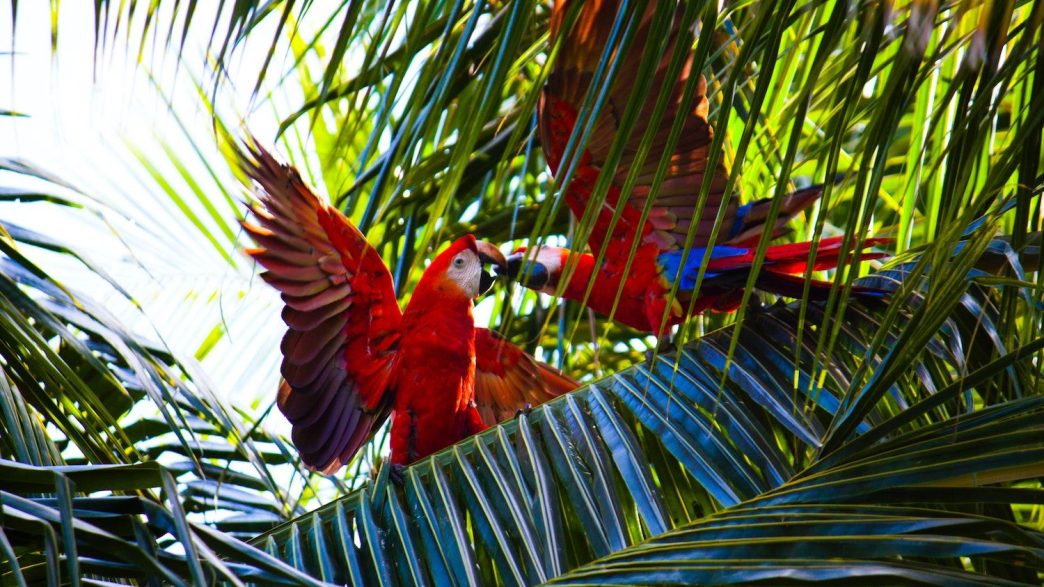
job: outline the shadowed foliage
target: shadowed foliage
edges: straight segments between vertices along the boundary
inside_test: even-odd
[[[729,186],[745,202],[824,183],[824,198],[779,241],[892,237],[895,260],[815,276],[837,284],[823,303],[745,299],[736,314],[706,314],[680,326],[681,351],[643,362],[654,341],[567,303],[507,287],[485,306],[500,333],[591,385],[411,466],[400,488],[376,465],[387,439],[383,433],[338,477],[322,477],[303,470],[292,444],[269,431],[270,399],[252,407],[260,365],[277,364],[276,348],[235,347],[229,333],[237,322],[250,322],[248,344],[280,326],[274,305],[245,306],[236,316],[190,311],[185,301],[224,287],[156,279],[173,299],[156,313],[178,316],[170,331],[133,327],[143,290],[108,267],[132,255],[148,273],[155,258],[186,273],[211,262],[235,279],[238,297],[260,300],[236,225],[243,211],[229,140],[265,121],[280,134],[261,135],[358,225],[389,266],[403,304],[432,253],[466,231],[510,247],[545,242],[583,248],[587,219],[571,220],[539,146],[533,112],[557,50],[547,42],[549,3],[533,0],[499,2],[345,1],[100,2],[93,23],[98,59],[123,51],[147,67],[183,56],[174,77],[151,80],[181,134],[159,137],[156,151],[121,148],[134,175],[125,188],[131,204],[105,204],[32,163],[0,159],[0,571],[2,584],[114,581],[173,583],[533,584],[868,582],[960,584],[1041,582],[1044,575],[1043,308],[1039,250],[1041,133],[1044,117],[1044,79],[1038,74],[1044,12],[1038,2],[686,2],[683,22],[698,28],[692,62],[707,75],[712,157],[730,166]],[[27,206],[90,218],[127,218],[106,228],[127,240],[118,254],[6,213]],[[887,302],[865,304],[847,295],[855,282],[895,290]],[[84,273],[105,284],[119,303],[85,294]],[[198,93],[188,108],[168,97],[177,83]],[[602,93],[588,95],[580,117],[598,114]],[[169,213],[155,219],[134,203],[145,198]],[[0,106],[3,123],[19,124],[23,109]],[[233,87],[253,89],[251,104],[234,104]],[[217,388],[210,368],[240,376]],[[240,67],[242,55],[260,55],[261,70]],[[201,106],[214,126],[187,123]],[[217,367],[211,360],[223,348],[239,349]],[[637,102],[617,113],[624,122],[639,113]],[[186,333],[185,353],[164,343]],[[160,247],[139,231],[172,236]],[[645,143],[642,157],[656,161],[662,152]],[[626,40],[633,25],[621,18],[617,34]],[[662,38],[671,25],[664,20],[649,35]],[[52,269],[55,258],[84,270]],[[596,65],[610,79],[609,60]]]
[[[867,354],[866,341],[879,327],[883,309],[850,305],[835,352],[825,360],[811,360],[818,329],[797,330],[799,304],[759,309],[743,325],[731,362],[726,362],[730,328],[707,335],[677,355],[627,369],[409,468],[402,490],[381,477],[376,483],[259,538],[255,543],[303,570],[329,581],[359,584],[530,584],[555,579],[562,583],[742,583],[793,578],[833,580],[872,575],[883,581],[945,583],[975,580],[978,572],[1032,584],[1044,568],[1043,533],[1027,524],[1044,498],[1036,481],[1044,472],[1040,422],[1044,409],[1038,386],[1031,395],[992,403],[997,390],[1036,381],[1024,361],[1044,346],[1042,338],[1009,352],[996,339],[994,292],[973,285],[896,385],[886,388],[872,410],[857,417],[851,408],[876,390],[872,385],[842,397],[866,359],[879,374],[887,361]],[[922,283],[912,261],[875,275],[876,285],[889,289]],[[855,433],[836,450],[827,452],[821,439],[853,417]],[[908,312],[924,303],[923,294],[911,287]],[[804,339],[798,363],[783,351]],[[804,309],[818,323],[822,303]],[[1010,250],[1000,241],[992,242],[995,252]],[[790,377],[798,379],[798,394],[792,392]],[[826,374],[818,384],[814,368]]]

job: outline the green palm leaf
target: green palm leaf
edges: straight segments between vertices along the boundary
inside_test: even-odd
[[[304,511],[298,494],[312,492],[307,483],[285,487],[284,475],[295,470],[299,479],[308,479],[287,443],[222,407],[206,384],[187,375],[194,369],[174,358],[165,348],[128,329],[103,306],[61,285],[28,258],[42,249],[76,255],[56,239],[6,223],[0,245],[0,320],[3,332],[0,336],[0,508],[3,512],[0,541],[6,564],[0,579],[22,585],[65,578],[76,583],[82,575],[187,584],[246,578],[296,584],[316,582],[235,537],[250,537]],[[64,206],[74,203],[49,193],[9,191],[8,196],[24,196]]]
[[[111,580],[294,582],[308,577],[365,584],[851,581],[964,583],[1041,581],[1041,315],[1040,256],[1019,256],[1041,228],[1039,174],[1044,104],[1039,66],[1040,10],[1032,3],[890,2],[689,3],[686,18],[702,27],[695,53],[712,89],[711,119],[717,132],[711,157],[733,159],[733,187],[750,200],[837,178],[798,236],[891,234],[909,255],[864,282],[899,291],[888,306],[863,307],[839,290],[826,304],[744,305],[738,315],[703,315],[683,327],[681,353],[622,370],[642,357],[649,340],[578,309],[524,293],[492,302],[503,331],[594,384],[414,466],[401,490],[382,476],[366,484],[367,457],[334,484],[346,497],[311,513],[304,508],[329,493],[298,467],[292,446],[258,426],[261,416],[223,408],[201,368],[125,324],[128,315],[81,293],[36,262],[42,251],[81,261],[137,314],[132,286],[101,270],[90,247],[5,218],[0,243],[0,441],[2,582],[75,581],[80,572]],[[149,40],[161,59],[201,34],[215,73],[196,85],[223,138],[231,125],[216,115],[238,51],[260,50],[262,70],[244,72],[255,101],[250,126],[270,110],[289,156],[358,222],[394,269],[398,290],[408,292],[429,252],[462,231],[527,245],[550,238],[583,246],[591,219],[568,220],[535,140],[532,113],[555,49],[546,43],[547,2],[312,2],[239,0],[211,5],[193,2],[95,2],[95,53],[125,51],[144,61]],[[178,235],[192,263],[209,254],[224,266],[243,265],[235,255],[234,191],[207,134],[180,121],[188,146],[164,139],[161,150],[126,157],[170,213],[142,225]],[[54,188],[0,190],[3,202],[35,202],[98,215],[97,201]],[[209,354],[227,326],[186,312],[177,329],[198,356]],[[217,366],[235,387],[256,388],[249,363],[229,359]],[[260,304],[233,319],[258,324],[247,336],[259,343],[268,316]],[[15,160],[1,168],[61,185],[61,181]],[[598,111],[600,94],[593,91],[582,116]],[[832,278],[847,287],[858,273],[841,271]],[[663,158],[646,137],[641,156]],[[572,150],[580,152],[585,125],[578,123]],[[617,113],[633,124],[637,103]],[[612,78],[610,55],[597,68]],[[998,224],[1010,238],[992,239]],[[644,78],[634,87],[656,93]],[[981,215],[984,226],[964,234]]]
[[[1044,474],[1043,403],[1037,378],[1022,362],[1044,347],[1044,339],[1031,340],[1012,353],[996,346],[994,291],[972,285],[917,357],[901,387],[891,387],[861,419],[851,440],[825,455],[821,441],[833,420],[848,416],[841,398],[860,368],[867,333],[879,328],[884,309],[851,306],[834,353],[826,360],[805,353],[793,364],[785,350],[800,337],[813,349],[821,304],[808,304],[804,333],[798,333],[800,303],[760,310],[743,324],[731,362],[725,359],[732,329],[717,331],[687,347],[675,358],[629,368],[408,468],[402,492],[382,477],[373,485],[262,536],[256,543],[301,569],[330,581],[530,584],[555,579],[568,583],[720,582],[771,581],[789,577],[836,580],[870,574],[905,581],[975,581],[977,572],[1024,580],[1044,571],[1044,534],[1016,522],[1027,513],[1015,504],[1040,504],[1044,498],[1035,479]],[[983,408],[968,400],[1008,381],[1034,389],[1027,397],[1003,397]],[[881,273],[876,280],[917,286],[915,260]],[[993,349],[968,365],[951,348]],[[809,370],[817,364],[828,376],[819,384]],[[872,370],[886,369],[889,360],[871,358]],[[1023,490],[990,489],[1029,481]],[[964,488],[963,501],[955,501],[950,488]],[[856,396],[873,393],[873,386],[855,390]],[[922,396],[904,390],[934,389]]]

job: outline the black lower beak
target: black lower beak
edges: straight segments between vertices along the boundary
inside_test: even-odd
[[[517,281],[527,288],[539,290],[545,287],[548,283],[550,276],[546,267],[538,262],[525,260],[525,253],[515,253],[508,256],[506,260],[506,267],[503,273],[511,279]]]
[[[483,270],[480,275],[480,280],[479,295],[483,295],[489,291],[495,281],[495,277],[488,272]]]

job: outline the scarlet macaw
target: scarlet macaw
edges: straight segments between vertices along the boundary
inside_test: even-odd
[[[503,264],[505,258],[495,246],[468,235],[457,240],[433,260],[420,279],[404,312],[400,312],[390,273],[375,249],[341,212],[323,202],[304,184],[296,170],[278,162],[260,146],[248,147],[249,153],[238,153],[243,170],[257,185],[258,202],[249,206],[258,224],[242,223],[259,247],[245,250],[266,269],[261,278],[281,292],[285,305],[281,315],[288,328],[281,345],[283,359],[277,405],[292,425],[292,439],[307,467],[331,474],[350,461],[358,450],[391,414],[391,462],[396,465],[406,465],[512,416],[520,409],[535,405],[575,388],[576,382],[533,358],[486,328],[475,328],[472,314],[473,300],[491,286],[493,280],[482,268],[483,263]]]
[[[801,190],[784,197],[771,230],[765,225],[772,200],[764,199],[741,206],[735,194],[725,203],[723,220],[695,300],[694,287],[728,180],[727,170],[720,160],[714,169],[709,194],[703,208],[696,208],[712,139],[704,77],[699,77],[691,109],[682,112],[682,95],[692,69],[692,53],[669,89],[668,108],[657,123],[651,155],[645,159],[615,227],[610,233],[611,221],[643,136],[654,117],[653,111],[677,42],[692,46],[693,32],[680,30],[682,6],[677,5],[671,36],[614,175],[603,205],[597,210],[588,244],[595,253],[605,248],[604,261],[596,268],[596,255],[546,245],[529,254],[523,247],[508,257],[509,273],[529,288],[555,295],[566,267],[575,266],[561,294],[566,299],[583,300],[593,276],[587,306],[608,316],[620,291],[614,319],[636,329],[661,335],[691,312],[696,315],[706,310],[731,311],[739,305],[760,236],[767,232],[774,238],[784,233],[787,221],[813,203],[821,194],[820,186]],[[553,174],[558,174],[569,139],[615,22],[620,2],[589,0],[582,6],[573,28],[562,31],[569,1],[558,0],[552,10],[550,39],[566,33],[541,97],[538,114],[543,151]],[[629,50],[618,57],[620,65],[565,192],[565,202],[577,218],[582,218],[607,159],[636,78],[657,2],[649,2]],[[812,242],[769,246],[756,285],[759,289],[791,297],[801,297],[805,280],[793,274],[804,273]],[[680,116],[685,118],[679,141],[669,156],[669,166],[644,224],[641,217],[673,123]],[[821,239],[814,264],[816,270],[836,267],[844,250],[843,236]],[[831,283],[811,280],[812,298],[827,296]],[[683,248],[692,221],[699,224],[682,268]],[[677,300],[668,300],[673,281],[681,279]],[[856,287],[855,293],[878,297],[879,291]],[[629,269],[626,264],[636,237],[639,242]],[[859,249],[887,239],[864,239]],[[879,258],[882,254],[866,253],[862,259]]]

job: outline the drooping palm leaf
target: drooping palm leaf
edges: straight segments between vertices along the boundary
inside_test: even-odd
[[[174,476],[155,462],[131,465],[31,466],[0,459],[0,475],[5,489],[0,490],[0,506],[4,514],[0,535],[0,544],[7,564],[2,576],[5,583],[24,585],[65,580],[76,586],[84,578],[129,579],[139,581],[160,581],[173,585],[207,584],[219,580],[236,583],[243,579],[263,580],[271,584],[316,585],[321,583],[225,533],[187,520],[178,496]],[[114,492],[148,491],[156,486],[166,494],[162,501],[147,495],[113,495]],[[172,543],[180,544],[183,554],[177,554],[170,549]],[[106,496],[88,495],[106,491]]]
[[[725,359],[732,329],[717,331],[686,347],[675,360],[658,357],[651,367],[634,366],[409,468],[401,490],[383,480],[257,539],[268,551],[325,580],[360,584],[429,582],[529,584],[561,577],[564,582],[644,582],[641,573],[660,568],[648,581],[769,581],[789,576],[827,579],[877,573],[899,580],[925,580],[935,570],[938,583],[982,573],[1024,580],[1044,571],[1043,537],[1012,505],[1044,502],[1037,478],[1044,474],[1043,403],[1039,379],[1023,362],[1044,347],[1044,338],[1026,342],[1011,353],[999,345],[994,324],[996,292],[964,281],[968,289],[943,326],[934,332],[904,377],[862,417],[851,440],[828,454],[820,453],[832,421],[844,414],[842,396],[865,359],[873,372],[887,367],[886,357],[864,357],[867,336],[877,328],[885,307],[850,306],[833,355],[816,361],[810,352],[825,329],[814,328],[824,304],[809,304],[798,362],[788,352],[798,337],[800,303],[758,310],[743,324],[731,362]],[[880,283],[911,286],[910,310],[924,303],[925,284],[913,260],[874,277]],[[984,504],[968,507],[947,496],[950,487],[980,492]],[[995,393],[1011,385],[1023,386],[1023,398]],[[1029,483],[1023,491],[989,490],[1023,481]],[[970,568],[959,565],[960,557],[971,557]],[[817,363],[826,377],[813,377]]]
[[[720,13],[714,3],[692,3],[691,15],[700,25],[696,64],[709,75],[716,157],[735,158],[735,187],[749,199],[784,192],[794,183],[823,182],[845,174],[845,182],[830,187],[814,223],[802,231],[806,237],[843,230],[856,236],[898,230],[898,250],[944,233],[943,229],[980,213],[998,193],[1019,193],[1018,216],[1005,221],[1014,236],[1040,228],[1031,191],[1041,150],[1032,137],[1041,124],[1033,69],[1038,22],[1029,6],[899,3],[893,7],[830,2],[729,4]],[[156,2],[153,31],[199,29],[215,57],[259,42],[269,71],[258,99],[271,104],[302,151],[317,153],[326,188],[384,249],[402,285],[414,278],[426,254],[414,252],[471,227],[510,237],[584,236],[570,233],[560,206],[539,205],[554,195],[541,156],[532,156],[531,117],[546,67],[546,3],[388,2],[342,2],[324,13],[311,2],[227,2],[216,14]],[[568,308],[553,327],[531,343],[560,355],[561,338],[575,338],[576,374],[590,369],[586,328],[576,328],[578,313]],[[109,39],[149,32],[127,22],[146,20],[146,11],[100,1],[97,22]],[[517,340],[547,320],[528,313],[506,326]],[[620,342],[637,346],[630,331],[595,329],[604,349]],[[718,327],[732,318],[711,314],[693,322],[684,335]],[[258,40],[249,34],[262,24],[274,25]],[[949,148],[947,136],[966,137],[959,148]],[[272,44],[272,31],[284,32],[285,40]],[[838,299],[828,311],[836,314],[844,304]],[[284,89],[293,104],[286,113]],[[615,361],[603,352],[595,360]]]
[[[310,580],[241,541],[304,511],[299,502],[314,491],[289,444],[221,405],[191,362],[176,360],[167,349],[121,323],[104,306],[60,284],[31,260],[42,249],[75,256],[62,240],[5,222],[0,240],[0,358],[0,476],[2,480],[0,540],[6,562],[0,580],[20,584],[84,575],[109,578],[161,578],[169,582],[205,582],[218,577],[231,581],[247,577],[296,584]],[[91,206],[40,190],[9,189],[4,196],[42,201],[58,206]]]
[[[825,505],[766,508],[741,508],[701,521],[578,569],[558,579],[551,584],[776,584],[801,581],[826,583],[877,582],[884,584],[1036,584],[1044,563],[1043,534],[997,518],[959,511],[886,505],[872,507],[861,503],[856,507]],[[972,562],[966,566],[956,562],[963,557]],[[1027,495],[1024,499],[1039,500],[1040,495]],[[986,493],[968,499],[989,499]],[[990,578],[975,572],[989,572]],[[942,494],[949,488],[936,488]]]
[[[938,579],[972,580],[969,568],[1026,582],[1033,574],[999,569],[1013,561],[1039,574],[1039,558],[1032,549],[1042,510],[1010,505],[1039,502],[1039,485],[938,490],[937,483],[970,484],[958,471],[934,471],[928,485],[887,488],[868,495],[850,471],[861,471],[885,486],[913,482],[887,467],[924,468],[901,453],[956,459],[966,472],[1040,475],[1011,462],[1036,449],[1025,437],[1001,450],[984,442],[996,434],[1038,431],[1003,411],[1039,410],[1012,398],[1040,396],[1039,366],[1026,359],[1042,331],[1040,296],[1012,277],[975,277],[1003,290],[999,301],[963,295],[969,260],[950,258],[964,225],[1002,196],[1015,195],[1016,213],[1002,220],[1019,249],[1027,232],[1041,229],[1040,198],[1033,198],[1040,161],[1041,92],[1039,7],[1028,3],[896,2],[896,4],[800,1],[693,5],[704,31],[698,50],[716,94],[712,112],[724,158],[738,144],[737,187],[751,199],[844,174],[800,236],[894,230],[898,250],[942,237],[908,283],[929,287],[889,315],[837,299],[829,305],[751,313],[734,336],[719,332],[684,353],[679,367],[658,360],[651,380],[640,369],[534,415],[518,429],[499,430],[416,472],[404,499],[381,484],[305,519],[265,542],[273,553],[326,577],[536,580],[578,568],[574,581],[651,581],[657,576],[631,574],[640,558],[677,567],[660,577],[699,580],[734,580],[848,577],[859,570],[909,582],[954,565]],[[371,237],[395,263],[402,284],[427,255],[417,246],[462,230],[488,231],[488,236],[574,237],[563,215],[544,205],[552,193],[529,121],[547,53],[543,6],[515,3],[346,2],[322,17],[315,39],[296,36],[310,2],[236,2],[221,21],[189,3],[96,3],[100,45],[118,51],[119,32],[139,54],[149,30],[175,35],[166,48],[181,49],[186,30],[215,31],[210,47],[225,57],[270,18],[291,38],[288,53],[266,31],[261,40],[270,75],[246,72],[247,82],[284,80],[306,96],[280,116],[301,115],[283,134],[322,164],[314,173],[357,219],[373,219]],[[858,531],[851,507],[876,520],[881,544],[906,560],[826,562],[803,550],[809,564],[765,563],[762,575],[728,557],[758,552],[718,541],[719,575],[681,564],[720,516],[741,516],[745,501],[720,514],[721,504],[782,491],[792,477],[796,494],[812,501],[837,488],[852,502],[808,505],[850,537]],[[575,374],[625,364],[645,350],[633,332],[576,329],[577,308],[565,307],[544,331],[547,301],[526,296],[509,332],[567,360]],[[212,490],[232,484],[267,493],[255,470],[225,464],[238,451],[206,446],[218,463],[188,457],[203,452],[190,444],[167,442],[186,481],[181,495],[210,510]],[[33,403],[5,399],[5,424],[25,430],[12,452],[41,465],[56,464],[71,441],[43,427]],[[692,522],[698,524],[678,531],[677,559],[641,551],[583,565],[614,550]],[[220,498],[227,509],[254,508],[222,527],[252,533],[271,524],[268,510],[230,491]],[[122,447],[154,456],[162,450],[145,440],[183,419],[158,417],[133,427]],[[121,422],[137,422],[121,411],[129,401],[93,366],[96,380],[70,402],[113,396]],[[690,332],[702,333],[732,320],[715,314],[692,322]],[[1006,406],[984,411],[983,427],[955,430],[981,405]],[[942,547],[917,551],[899,539],[919,533]],[[767,533],[780,521],[781,505],[762,505]],[[197,434],[206,434],[218,419],[185,417]],[[811,522],[798,533],[834,554]],[[285,71],[273,74],[283,53],[293,56]],[[958,435],[960,451],[939,452]],[[512,65],[503,78],[502,45]],[[131,379],[120,361],[117,382]],[[866,502],[895,504],[872,512]],[[341,32],[328,44],[321,31]],[[193,201],[191,185],[177,197]],[[193,484],[202,468],[209,481]],[[981,445],[982,460],[968,461]]]

